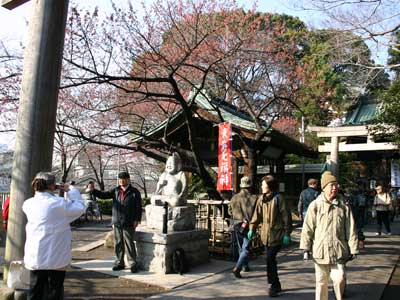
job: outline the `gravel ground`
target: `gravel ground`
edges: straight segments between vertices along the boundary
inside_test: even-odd
[[[65,283],[65,299],[75,300],[86,299],[107,299],[114,300],[119,299],[130,300],[143,299],[153,295],[164,291],[164,289],[153,285],[137,282],[132,280],[128,280],[96,272],[88,271],[76,268],[70,268],[67,272]],[[104,238],[111,229],[109,216],[104,216],[104,221],[96,221],[89,223],[83,223],[73,227],[73,249],[75,248]],[[77,251],[72,252],[73,261],[90,260],[97,259],[108,258],[114,255],[114,249],[101,246],[87,252]]]
[[[163,292],[164,289],[156,286],[119,278],[115,276],[70,267],[67,271],[64,286],[66,300],[100,299],[117,300],[135,300],[144,299],[150,296]],[[72,226],[73,235],[72,248],[80,247],[104,238],[107,232],[111,231],[110,216],[104,216],[103,221],[86,222]],[[92,250],[84,252],[82,251],[73,251],[72,254],[73,261],[92,260],[112,257],[114,253],[113,249],[101,246]],[[4,263],[4,251],[5,241],[4,236],[0,235],[0,281],[2,278],[2,274]]]

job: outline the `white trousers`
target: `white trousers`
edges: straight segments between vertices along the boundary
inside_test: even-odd
[[[328,287],[329,277],[333,282],[333,284],[336,300],[343,300],[343,294],[345,286],[345,268],[344,264],[337,264],[333,265],[325,264],[315,264],[316,286],[316,295],[315,300],[328,300]]]

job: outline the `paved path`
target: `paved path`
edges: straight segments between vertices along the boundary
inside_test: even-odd
[[[182,276],[174,274],[163,275],[141,272],[137,274],[131,274],[126,271],[116,274],[109,271],[111,259],[84,262],[74,265],[94,271],[117,275],[122,278],[149,283],[165,287],[172,290],[147,298],[151,299],[171,299],[175,300],[206,299],[220,300],[224,299],[253,300],[269,299],[264,256],[260,257],[251,262],[252,271],[248,273],[243,273],[243,279],[236,279],[230,272],[233,266],[232,262],[213,260],[207,270],[207,265],[193,269],[190,273]],[[348,299],[379,300],[390,278],[400,254],[400,220],[393,224],[393,236],[374,236],[374,226],[368,227],[366,231],[366,247],[360,254],[357,259],[348,264],[348,281],[347,293]],[[281,252],[278,258],[280,279],[284,290],[279,299],[314,300],[314,267],[312,262],[303,262],[301,252],[296,246]],[[294,238],[298,240],[299,230],[294,233]],[[334,299],[332,291],[330,298]]]
[[[367,233],[368,244],[365,250],[359,255],[358,259],[348,264],[348,282],[347,293],[348,299],[379,300],[388,281],[399,256],[400,250],[400,236],[396,235],[390,237],[384,236],[377,238],[370,233]],[[268,295],[267,279],[265,273],[264,257],[260,257],[252,263],[253,271],[243,275],[244,279],[236,279],[228,272],[218,274],[160,295],[153,296],[149,299],[172,299],[176,300],[197,299],[211,299],[218,300],[227,299],[254,300],[269,299]],[[296,249],[281,253],[279,259],[279,273],[284,291],[279,299],[314,300],[314,267],[312,262],[301,262],[301,251]],[[331,300],[334,295],[331,291]]]

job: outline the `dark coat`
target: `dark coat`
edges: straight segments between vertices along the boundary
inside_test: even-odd
[[[307,187],[306,189],[301,192],[299,199],[298,206],[298,210],[299,214],[303,214],[301,213],[306,212],[311,202],[316,199],[319,193],[318,192],[318,191],[310,187]]]
[[[135,188],[131,185],[129,185],[125,193],[125,198],[122,198],[122,190],[119,186],[109,191],[104,192],[97,190],[93,190],[92,193],[95,197],[103,199],[112,199],[112,225],[128,226],[132,225],[134,221],[140,222],[142,213],[142,202],[140,192]]]
[[[255,206],[257,200],[257,196],[251,194],[247,189],[242,189],[238,194],[234,195],[230,201],[228,211],[234,221],[234,224],[241,222],[245,219],[249,222],[252,218]]]

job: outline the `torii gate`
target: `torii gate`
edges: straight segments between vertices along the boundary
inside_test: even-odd
[[[30,183],[33,177],[38,171],[51,170],[58,95],[59,89],[66,20],[69,0],[36,0],[32,4],[29,26],[28,42],[24,55],[24,63],[18,117],[16,143],[14,155],[11,188],[11,196],[8,229],[5,257],[5,266],[3,280],[6,281],[9,263],[14,260],[21,260],[24,252],[26,218],[22,211],[22,205],[25,199],[29,198],[32,194]],[[2,7],[9,9],[15,8],[30,0],[2,0]]]
[[[329,167],[330,171],[337,176],[339,175],[339,170],[338,166],[339,160],[338,156],[339,152],[347,152],[370,151],[395,150],[398,149],[397,145],[381,142],[377,143],[373,142],[372,138],[368,130],[367,126],[363,125],[357,126],[343,126],[333,127],[311,126],[307,127],[310,131],[317,132],[317,137],[331,137],[331,143],[325,143],[317,148],[319,152],[330,152]],[[367,138],[367,142],[363,144],[358,143],[356,144],[339,143],[340,137],[351,137],[353,136],[363,136]]]

